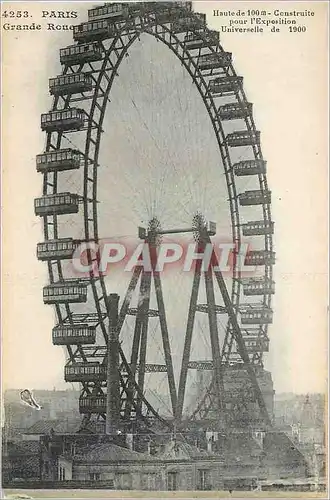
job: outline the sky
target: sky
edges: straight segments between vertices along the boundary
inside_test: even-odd
[[[253,109],[256,126],[262,133],[262,150],[267,163],[269,185],[272,192],[272,210],[276,230],[274,240],[277,259],[275,269],[276,293],[273,304],[274,320],[270,328],[270,351],[266,358],[266,368],[271,371],[276,392],[320,392],[325,390],[327,347],[327,148],[326,25],[325,4],[313,2],[315,17],[308,19],[308,32],[292,35],[287,32],[256,34],[221,33],[221,42],[225,50],[232,52],[237,73],[244,76],[244,88]],[[202,210],[206,217],[216,221],[220,240],[230,234],[229,213],[223,176],[218,175],[220,159],[207,115],[196,91],[179,63],[165,47],[146,36],[134,45],[120,69],[104,124],[105,131],[100,156],[104,168],[100,174],[99,196],[100,232],[103,237],[116,236],[123,240],[136,234],[136,228],[155,214],[166,224],[178,225],[187,224],[195,210]],[[68,388],[63,379],[64,351],[51,343],[51,330],[55,323],[53,307],[43,305],[42,288],[47,282],[46,265],[36,260],[36,244],[43,239],[42,224],[33,212],[33,199],[42,193],[42,179],[35,169],[35,155],[44,150],[44,136],[39,127],[40,115],[51,107],[51,99],[48,93],[48,78],[60,73],[58,50],[71,43],[70,32],[6,32],[3,41],[4,144],[2,193],[3,199],[3,375],[5,388]],[[168,321],[171,332],[175,366],[179,367],[186,316],[181,313],[188,305],[191,277],[170,275],[164,285],[164,295],[168,305]],[[209,27],[219,30],[224,21],[212,16],[214,5],[220,2],[194,2],[194,10],[206,13]],[[194,356],[207,356],[208,342],[204,325],[200,324],[193,348]],[[62,235],[81,234],[82,220],[63,217],[61,224]],[[89,3],[66,2],[65,9],[78,11],[78,22],[86,20]],[[128,279],[117,276],[113,283],[108,280],[108,290],[124,294]],[[81,178],[65,174],[61,181],[72,190],[78,189]],[[156,327],[150,361],[158,362],[160,338]],[[41,20],[41,5],[30,1],[29,8],[34,21]],[[254,182],[243,179],[239,189],[255,189]],[[128,345],[132,329],[127,324],[126,337]],[[243,220],[254,220],[250,213],[242,213]],[[64,7],[58,3],[46,8],[57,10]],[[305,4],[291,3],[296,9],[305,8]],[[236,8],[246,8],[246,4],[236,2]],[[80,146],[79,133],[73,140]],[[269,9],[280,4],[268,2]],[[226,2],[221,2],[221,9],[226,10]],[[224,326],[219,322],[220,337]],[[176,306],[179,299],[181,305],[180,312]]]

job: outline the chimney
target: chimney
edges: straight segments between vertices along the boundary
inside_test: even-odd
[[[206,431],[206,437],[207,447],[207,451],[211,453],[213,451],[214,433],[211,431]]]
[[[108,341],[107,350],[107,395],[106,418],[106,435],[112,435],[117,434],[120,415],[120,394],[119,371],[119,351],[118,328],[118,312],[119,294],[110,294],[108,299],[109,323]]]
[[[126,443],[129,449],[129,450],[133,451],[134,447],[134,437],[132,433],[127,433],[126,436]]]

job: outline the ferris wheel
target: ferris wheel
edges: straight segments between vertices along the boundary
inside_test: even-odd
[[[269,350],[268,326],[272,321],[271,299],[274,292],[273,267],[275,257],[272,239],[274,227],[270,211],[271,197],[266,178],[266,164],[260,148],[260,135],[253,120],[252,107],[243,90],[243,78],[237,75],[232,64],[232,55],[221,47],[218,33],[207,27],[205,15],[193,11],[190,2],[140,2],[134,3],[110,3],[90,9],[86,21],[73,28],[74,43],[60,50],[61,74],[49,79],[49,91],[54,98],[51,110],[41,115],[41,128],[46,134],[45,151],[37,155],[37,169],[43,176],[43,193],[35,202],[35,213],[43,219],[44,241],[37,245],[37,259],[48,262],[49,284],[43,288],[44,303],[55,305],[57,322],[52,331],[53,344],[66,347],[65,381],[81,383],[79,407],[85,425],[93,421],[104,422],[106,410],[106,366],[109,323],[109,293],[119,293],[121,299],[118,318],[120,401],[121,422],[127,427],[137,422],[184,425],[205,419],[219,421],[221,414],[229,425],[246,412],[269,425],[270,420],[263,388],[263,354]],[[134,236],[147,245],[151,253],[168,237],[181,238],[182,246],[193,241],[200,252],[222,233],[234,248],[231,270],[227,276],[219,267],[219,259],[213,251],[208,270],[197,263],[189,274],[176,269],[166,275],[153,268],[147,272],[137,264],[129,274],[117,269],[106,274],[96,272],[92,265],[100,258],[87,250],[87,260],[91,267],[87,275],[79,276],[73,272],[72,259],[75,251],[83,242],[99,244],[103,240],[125,241],[129,247]],[[206,374],[206,388],[195,394],[196,372]],[[249,250],[244,259],[245,268],[254,271],[243,273],[237,257],[247,241]]]

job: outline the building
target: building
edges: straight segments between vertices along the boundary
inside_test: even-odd
[[[308,464],[308,475],[317,482],[326,478],[326,454],[325,450],[326,442],[326,436],[325,423],[326,419],[325,410],[325,398],[323,394],[300,395],[287,394],[280,395],[275,403],[275,420],[279,429],[287,435],[305,458]]]
[[[52,420],[63,421],[80,418],[78,409],[79,391],[69,390],[65,391],[51,390],[39,390],[33,391],[33,395],[42,408],[38,411],[28,405],[23,403],[20,398],[20,390],[16,389],[5,390],[4,397],[4,430],[7,440],[16,441],[20,441],[25,431],[36,423],[41,420]]]
[[[34,480],[39,480],[41,476],[41,449],[39,441],[27,440],[16,443],[11,442],[7,444],[5,452],[3,454],[2,466],[3,474],[3,482],[21,482],[24,484]]]
[[[35,437],[17,444],[10,449],[6,460],[8,472],[4,482],[12,486],[19,481],[22,487],[49,488],[98,488],[134,490],[193,490],[252,489],[261,481],[270,480],[286,480],[293,481],[307,476],[308,465],[304,457],[285,434],[278,432],[233,433],[229,435],[214,435],[206,450],[189,442],[181,436],[156,439],[151,443],[150,436],[144,436],[145,448],[143,452],[134,450],[134,440],[129,436],[112,436],[78,433],[57,434],[52,427],[47,435],[41,435],[36,439],[41,428],[36,426],[27,435]]]
[[[161,490],[193,490],[250,489],[264,481],[282,481],[292,485],[296,481],[306,481],[308,477],[321,477],[325,469],[324,447],[316,449],[315,439],[322,435],[317,431],[313,440],[310,428],[319,428],[319,420],[311,410],[307,399],[302,407],[305,411],[300,414],[303,424],[298,423],[283,429],[273,428],[268,431],[260,429],[241,429],[235,428],[225,431],[208,430],[192,430],[187,434],[119,434],[113,437],[97,433],[97,429],[82,431],[80,425],[81,418],[51,419],[41,419],[22,431],[19,442],[9,439],[5,440],[3,466],[4,482],[12,486],[19,482],[22,487],[49,488],[91,488]]]

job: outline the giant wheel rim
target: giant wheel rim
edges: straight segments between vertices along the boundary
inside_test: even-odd
[[[109,97],[117,70],[129,48],[142,33],[148,33],[164,43],[177,56],[192,78],[201,96],[212,123],[222,160],[228,192],[233,242],[240,248],[242,236],[238,198],[231,154],[217,109],[216,99],[209,90],[208,83],[216,73],[211,69],[206,75],[198,66],[198,53],[187,49],[182,39],[168,27],[168,23],[158,24],[153,13],[146,16],[138,16],[128,22],[116,21],[117,33],[107,50],[103,41],[99,42],[104,54],[98,74],[89,113],[85,147],[83,204],[84,232],[85,241],[99,241],[98,227],[97,180],[98,159],[102,134],[102,125]],[[98,326],[102,331],[104,339],[107,340],[107,295],[106,286],[102,275],[97,277],[90,273],[89,280],[93,294],[98,321]],[[57,215],[44,217],[44,233],[45,241],[58,238],[58,224]],[[232,305],[238,310],[240,303],[240,294],[241,290],[239,269],[234,264],[231,294]],[[58,172],[44,173],[43,195],[57,194]],[[49,282],[53,283],[63,279],[62,264],[61,260],[48,262]],[[62,132],[47,132],[46,152],[55,151],[61,148]],[[55,305],[59,325],[71,321],[72,311],[69,304],[61,305]],[[68,109],[75,99],[71,95],[54,98],[52,110]],[[78,64],[64,64],[63,75],[82,71],[86,66],[92,74],[95,69],[91,63]],[[227,352],[223,352],[224,358],[229,363],[233,338],[230,334],[230,324],[228,324],[225,342]],[[262,193],[269,191],[265,173],[258,173],[259,188]],[[271,223],[270,202],[265,202],[262,206],[264,223]],[[217,54],[225,52],[220,43],[211,43],[207,48],[209,54]],[[244,119],[248,132],[257,133],[252,113]],[[211,31],[206,26],[202,33],[195,29],[188,29],[186,33],[193,33],[206,40]],[[273,252],[272,234],[264,234],[265,251]],[[259,142],[251,146],[255,159],[263,159]],[[233,77],[237,76],[232,63],[230,61],[224,70],[224,75]],[[241,84],[236,94],[237,102],[248,102]],[[266,263],[264,267],[266,279],[272,280],[273,275],[271,263]],[[160,416],[143,396],[146,407],[157,419],[162,420]],[[265,292],[263,299],[266,306],[271,307],[271,294]],[[72,346],[68,346],[69,358],[74,361],[75,355]],[[122,351],[121,358],[129,374],[130,368]],[[76,351],[84,359],[83,349],[78,346]],[[86,393],[91,393],[87,384],[82,384]],[[103,101],[100,105],[100,94],[103,94]],[[268,325],[262,326],[267,334]]]

